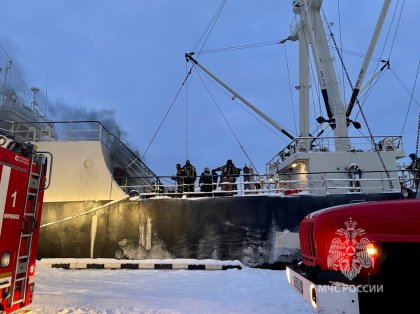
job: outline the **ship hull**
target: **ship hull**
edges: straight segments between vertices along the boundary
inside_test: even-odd
[[[382,193],[368,194],[355,193],[351,194],[315,196],[299,195],[286,197],[261,195],[239,197],[144,199],[136,201],[125,200],[90,213],[73,219],[46,226],[41,229],[38,258],[54,258],[63,257],[84,258],[88,257],[99,258],[143,259],[183,258],[237,260],[249,266],[259,266],[281,262],[288,262],[299,256],[298,248],[292,244],[297,242],[293,235],[297,235],[299,223],[304,216],[311,212],[324,208],[353,202],[394,199],[400,198],[400,193]],[[44,204],[42,224],[57,222],[68,217],[74,216],[101,205],[107,202],[54,202]]]

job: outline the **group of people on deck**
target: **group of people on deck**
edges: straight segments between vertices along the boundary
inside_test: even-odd
[[[231,192],[225,194],[232,195],[233,191],[237,190],[236,179],[241,175],[241,169],[235,166],[231,159],[228,159],[225,165],[212,169],[205,167],[199,178],[199,183],[200,191],[204,193],[205,196],[211,196],[219,184],[221,191]],[[180,164],[176,164],[176,175],[171,178],[177,182],[177,192],[181,194],[185,192],[194,192],[194,185],[197,178],[197,173],[195,167],[191,164],[190,160],[186,160],[185,164],[182,168]],[[253,175],[253,169],[245,166],[244,171],[244,175],[249,175],[251,169]],[[219,176],[218,172],[220,172],[220,182],[219,180]],[[245,181],[249,181],[246,177]]]

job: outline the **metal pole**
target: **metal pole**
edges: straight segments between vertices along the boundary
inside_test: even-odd
[[[346,116],[349,117],[353,108],[361,87],[363,81],[366,74],[367,69],[371,59],[379,36],[384,23],[385,18],[391,2],[391,0],[385,0],[378,20],[369,46],[365,57],[353,91],[350,102],[347,108]]]
[[[322,94],[329,119],[333,121],[332,127],[334,131],[335,139],[335,145],[336,151],[347,151],[350,145],[349,143],[346,118],[345,113],[345,106],[339,88],[329,49],[325,32],[320,14],[319,7],[313,2],[309,8],[307,0],[300,0],[300,12],[303,23],[301,27],[304,27],[305,33],[309,35],[310,44],[314,61],[316,66]]]
[[[307,43],[303,27],[299,28],[299,73],[300,71],[299,80],[299,137],[309,137],[309,73],[309,55]]]

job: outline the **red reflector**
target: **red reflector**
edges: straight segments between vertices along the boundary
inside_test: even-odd
[[[35,273],[35,264],[32,264],[29,269],[29,275],[34,275]]]

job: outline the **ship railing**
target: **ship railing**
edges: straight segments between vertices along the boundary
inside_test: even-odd
[[[271,173],[270,170],[278,168],[280,164],[286,161],[297,153],[316,153],[335,152],[335,141],[337,137],[321,137],[317,138],[311,137],[299,137],[290,142],[288,145],[272,158],[266,165],[267,173]],[[359,136],[349,137],[349,139],[352,144],[351,148],[347,151],[353,152],[386,151],[404,151],[402,136],[387,135],[383,136],[374,136],[373,141],[368,137]]]
[[[64,122],[58,121],[24,121],[20,122],[14,121],[6,121],[9,122],[9,126],[6,130],[16,137],[30,141],[74,141],[97,141],[102,140],[106,143],[105,139],[102,139],[101,125],[97,125],[98,121],[76,121],[78,122],[68,121]],[[22,127],[30,124],[35,126],[29,129]]]
[[[23,123],[9,121],[10,125],[6,131],[12,135],[29,141],[38,142],[55,142],[60,141],[64,142],[75,141],[100,141],[105,147],[109,149],[111,162],[110,169],[113,175],[124,175],[126,179],[123,183],[151,184],[151,178],[156,178],[156,175],[143,162],[140,158],[138,153],[132,150],[120,140],[118,128],[115,134],[108,130],[100,121],[75,121],[25,122],[37,126],[29,129],[21,129]]]
[[[15,90],[11,89],[7,89],[6,91],[2,89],[0,89],[0,97],[2,104],[4,104],[14,106],[19,106],[32,113],[36,116],[41,119],[46,119],[45,114],[44,112],[40,112],[40,108],[37,102],[28,102],[22,97],[18,96]],[[31,103],[31,106],[28,106],[27,103]]]
[[[389,187],[389,181],[403,182],[407,188],[415,189],[415,181],[412,175],[407,171],[390,171],[390,178],[387,177],[385,173],[377,174],[372,178],[337,178],[338,172],[325,172],[321,174],[322,179],[312,180],[283,180],[275,178],[271,175],[253,175],[253,179],[248,175],[246,182],[242,175],[238,177],[236,182],[223,182],[203,184],[209,188],[204,191],[202,191],[197,179],[193,186],[193,190],[189,191],[186,184],[178,184],[169,177],[162,176],[150,178],[154,182],[151,184],[137,185],[128,185],[122,186],[123,190],[128,194],[132,193],[140,195],[141,198],[158,197],[205,197],[232,196],[267,195],[274,195],[285,196],[303,194],[319,195],[324,194],[368,193],[378,193],[397,192],[401,190],[401,186]],[[365,173],[374,173],[375,171]]]

